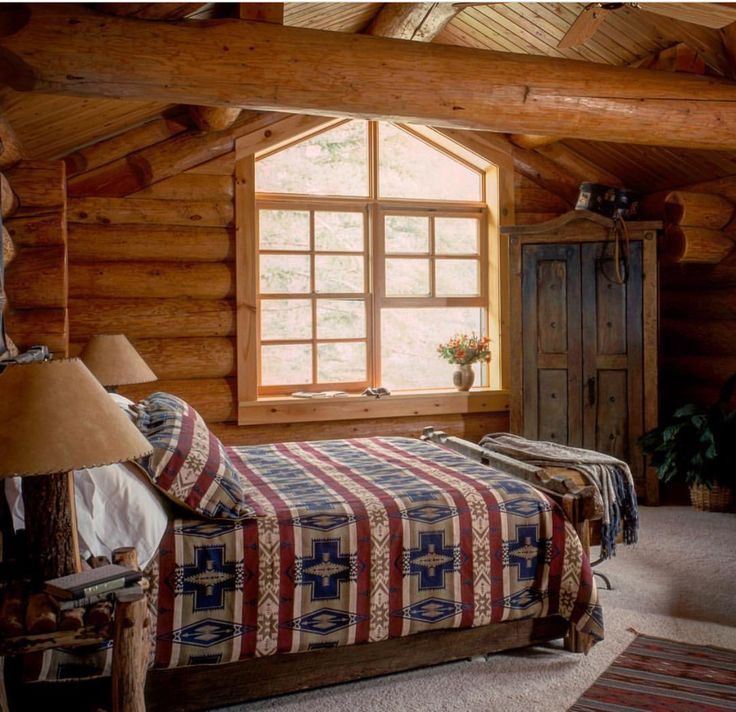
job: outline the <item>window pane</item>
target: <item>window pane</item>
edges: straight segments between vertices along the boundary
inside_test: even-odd
[[[318,361],[318,382],[322,383],[337,382],[366,381],[366,342],[349,342],[347,343],[323,343],[317,345]]]
[[[320,251],[347,251],[364,252],[364,239],[363,214],[355,212],[336,212],[316,211],[314,215],[315,225],[315,250]]]
[[[306,293],[310,291],[310,255],[260,255],[260,292],[265,293]]]
[[[478,238],[479,228],[479,221],[472,218],[439,218],[435,218],[435,253],[440,254],[479,254]]]
[[[429,221],[428,217],[412,216],[385,216],[385,253],[414,253],[429,254]]]
[[[344,338],[362,338],[366,336],[365,312],[365,304],[363,300],[343,300],[319,299],[316,306],[317,314],[317,338],[323,339]]]
[[[260,301],[261,319],[261,340],[285,340],[312,339],[312,323],[311,304],[309,300],[282,299],[264,299]]]
[[[368,157],[367,124],[363,121],[352,121],[257,161],[256,166],[256,190],[262,192],[325,195],[368,196]]]
[[[480,173],[475,171],[453,159],[419,139],[390,124],[379,122],[379,197],[450,200],[480,201],[482,197],[482,185]]]
[[[429,260],[425,259],[385,259],[386,296],[428,296],[430,291],[429,274]]]
[[[437,259],[435,263],[435,287],[437,296],[477,296],[479,292],[479,261],[472,259]]]
[[[437,346],[459,332],[482,334],[483,324],[483,310],[479,307],[453,308],[418,308],[382,309],[381,314],[381,354],[382,386],[395,390],[415,388],[452,388],[452,373],[455,367],[443,360],[437,352]],[[476,384],[483,385],[486,369],[476,364]]]
[[[326,255],[315,255],[315,270],[316,292],[321,293],[341,293],[364,292],[364,256]]]
[[[263,385],[307,384],[312,382],[312,348],[310,344],[291,344],[289,345],[265,345],[261,347],[261,376]]]
[[[309,250],[309,212],[305,211],[273,210],[260,210],[259,235],[260,249]]]

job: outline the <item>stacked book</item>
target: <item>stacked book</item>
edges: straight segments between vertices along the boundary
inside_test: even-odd
[[[121,589],[134,586],[142,577],[142,572],[123,566],[111,564],[46,581],[44,585],[44,591],[58,600],[60,610],[84,607],[99,602],[112,599]]]

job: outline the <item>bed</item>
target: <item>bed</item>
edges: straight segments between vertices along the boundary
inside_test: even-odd
[[[457,659],[566,637],[569,649],[583,652],[603,637],[602,615],[585,548],[561,506],[585,499],[544,490],[499,467],[476,463],[442,444],[409,438],[383,437],[223,448],[191,407],[166,396],[138,422],[159,453],[144,464],[157,488],[175,503],[156,557],[149,567],[153,649],[146,691],[148,710],[194,710]]]

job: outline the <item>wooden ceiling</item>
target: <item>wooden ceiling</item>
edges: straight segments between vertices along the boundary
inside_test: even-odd
[[[459,12],[436,38],[434,42],[516,53],[541,55],[616,65],[628,65],[683,41],[703,56],[711,74],[729,73],[729,60],[724,50],[719,30],[661,16],[628,5],[608,13],[599,30],[581,46],[561,50],[557,45],[586,4],[580,3],[473,3]],[[167,104],[32,94],[20,94],[5,88],[0,94],[5,114],[15,129],[29,156],[35,158],[55,158],[141,123],[168,110]],[[701,151],[615,144],[566,139],[564,146],[620,178],[625,185],[640,190],[659,190],[736,174],[736,152]],[[362,32],[384,5],[380,3],[285,3],[283,22],[287,25],[350,33]]]

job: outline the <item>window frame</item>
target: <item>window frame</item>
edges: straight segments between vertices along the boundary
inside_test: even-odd
[[[370,170],[370,194],[367,198],[259,193],[255,193],[255,161],[287,146],[317,135],[351,119],[325,119],[324,126],[284,140],[260,153],[251,140],[241,150],[236,140],[236,213],[238,422],[242,424],[261,422],[293,422],[450,413],[508,410],[508,393],[505,389],[509,365],[506,344],[501,337],[506,328],[509,306],[505,291],[508,281],[508,246],[500,234],[500,225],[514,223],[513,186],[513,163],[510,155],[484,146],[477,152],[454,140],[453,131],[417,126],[396,125],[441,152],[483,174],[483,201],[475,203],[452,202],[450,207],[433,200],[376,199],[377,171]],[[390,398],[392,405],[355,396],[337,401],[298,399],[279,392],[281,386],[258,389],[260,328],[257,308],[258,252],[256,207],[272,207],[278,204],[304,208],[307,202],[310,209],[343,208],[349,204],[365,206],[373,213],[373,224],[383,226],[376,213],[418,212],[436,217],[466,217],[462,213],[469,210],[481,221],[479,248],[481,296],[476,297],[432,297],[431,305],[416,297],[389,297],[379,299],[376,284],[366,295],[366,347],[368,351],[367,378],[379,378],[380,344],[375,338],[380,328],[380,309],[403,300],[405,306],[458,306],[482,300],[494,353],[489,375],[490,385],[465,394],[446,388],[399,392]],[[368,245],[373,281],[377,275],[378,245],[383,252],[383,240],[371,235]],[[352,384],[322,384],[312,384],[312,390],[348,389]],[[369,123],[369,140],[376,151],[375,124]],[[302,384],[297,390],[310,390]]]

